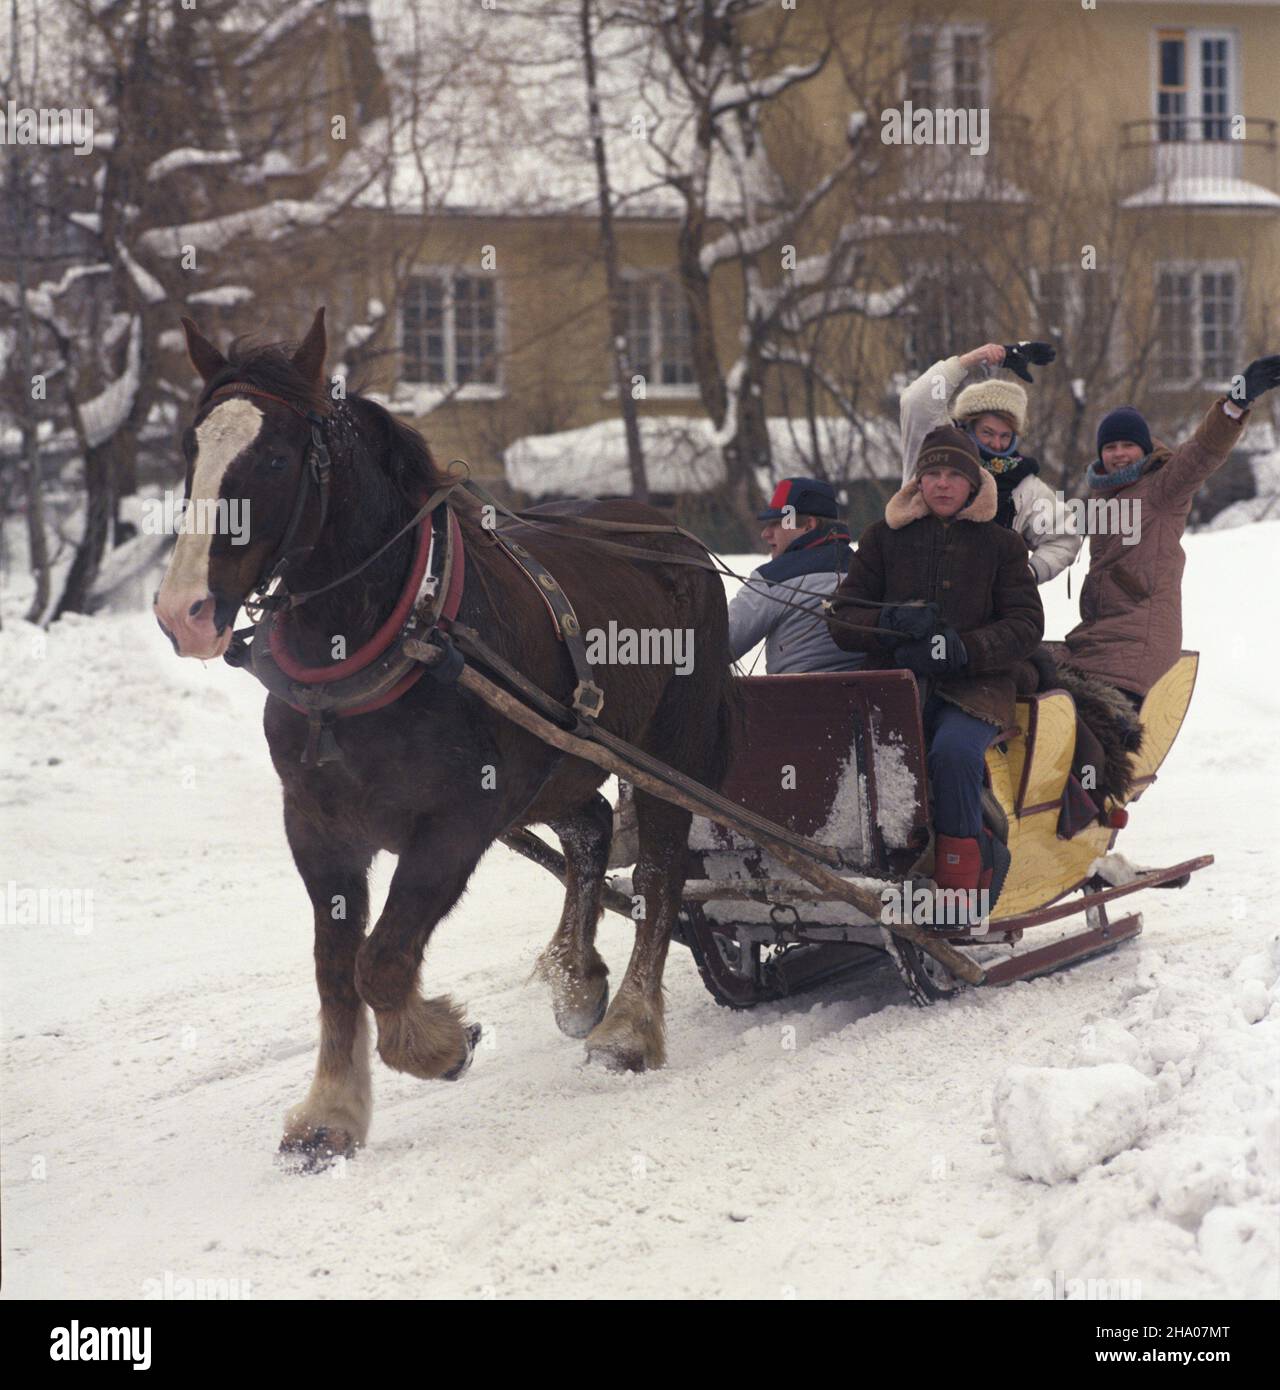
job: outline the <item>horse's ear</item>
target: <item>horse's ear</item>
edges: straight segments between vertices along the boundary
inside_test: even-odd
[[[217,348],[203,336],[194,321],[183,315],[181,322],[185,332],[188,354],[193,366],[206,383],[228,366],[227,360]]]
[[[322,377],[327,344],[324,320],[325,309],[322,305],[317,311],[309,331],[292,358],[292,363],[304,380],[310,384],[319,385]]]

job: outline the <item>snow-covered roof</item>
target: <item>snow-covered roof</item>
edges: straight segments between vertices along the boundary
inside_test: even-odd
[[[510,485],[532,496],[565,495],[590,497],[631,493],[624,428],[621,419],[612,418],[578,429],[518,439],[504,453],[505,476]],[[725,485],[725,471],[711,420],[696,416],[642,416],[639,421],[647,478],[651,491],[662,493],[705,493]],[[843,417],[818,417],[815,422],[820,460],[829,476],[846,480],[874,477],[893,479],[900,477],[901,465],[896,428],[875,420],[859,428]],[[763,490],[770,490],[776,479],[814,472],[814,452],[809,422],[804,418],[771,417],[768,424],[773,469],[759,472],[758,482]]]
[[[1216,176],[1181,176],[1163,180],[1122,200],[1123,208],[1137,208],[1157,206],[1189,206],[1246,207],[1280,209],[1280,195],[1247,180]]]
[[[424,208],[482,215],[593,213],[598,199],[576,9],[532,13],[472,6],[405,7],[396,0],[371,0],[373,32],[389,87],[394,132],[389,173],[359,196],[359,206],[389,211],[419,212]],[[666,180],[665,150],[687,151],[692,145],[693,117],[670,75],[634,29],[607,23],[596,36],[602,123],[611,181],[620,217],[665,218],[678,216],[684,202]],[[737,205],[737,196],[715,160],[709,202],[721,211]]]

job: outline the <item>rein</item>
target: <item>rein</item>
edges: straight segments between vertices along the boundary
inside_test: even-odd
[[[483,503],[520,524],[526,525],[635,559],[692,566],[736,580],[752,590],[761,591],[761,586],[749,576],[740,575],[724,564],[696,534],[676,524],[631,523],[581,516],[567,516],[551,519],[511,510],[469,477],[461,485]],[[578,525],[615,532],[677,535],[691,541],[706,553],[706,558],[672,554],[618,543],[598,537],[582,537],[561,526]],[[853,623],[835,616],[831,610],[835,605],[881,609],[883,603],[847,596],[823,601],[827,614],[822,620],[849,630],[898,637],[900,633],[871,625]],[[811,606],[784,599],[769,591],[770,600],[785,608],[796,609],[811,615],[814,611]],[[465,460],[453,460],[466,467]]]
[[[469,478],[452,480],[431,492],[405,524],[360,563],[316,589],[289,593],[284,574],[299,556],[313,553],[328,517],[332,466],[321,415],[248,383],[227,383],[208,397],[256,396],[282,404],[307,422],[311,434],[285,534],[243,604],[253,626],[234,631],[225,659],[233,666],[247,667],[269,690],[308,718],[309,731],[303,764],[322,764],[342,757],[331,730],[334,719],[375,711],[397,699],[431,666],[436,680],[456,679],[460,652],[444,663],[427,658],[449,652],[448,633],[457,614],[462,589],[463,537],[449,500],[459,488],[516,523],[638,560],[688,565],[739,580],[754,589],[755,581],[731,571],[695,534],[675,524],[631,523],[579,516],[548,518],[513,511]],[[349,582],[426,521],[406,589],[384,628],[355,656],[334,667],[305,668],[290,655],[278,620],[308,601]],[[592,724],[604,701],[587,658],[573,605],[549,572],[525,548],[492,526],[493,539],[516,563],[544,599],[579,678],[569,715]],[[575,524],[610,533],[675,535],[694,543],[704,553],[696,557],[646,549],[575,531]],[[318,495],[319,517],[315,541],[301,548],[294,545],[313,482]],[[825,603],[829,621],[854,630],[881,633],[884,629],[859,625],[831,616],[831,602]],[[799,609],[819,621],[809,606],[770,595],[782,607]],[[879,609],[878,603],[850,598],[840,602]],[[431,596],[430,612],[419,611],[426,597]],[[432,564],[440,540],[440,563]]]

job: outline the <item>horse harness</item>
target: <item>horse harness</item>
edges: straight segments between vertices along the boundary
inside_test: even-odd
[[[288,568],[315,547],[294,545],[312,485],[319,498],[318,536],[328,513],[331,469],[322,416],[258,388],[232,382],[210,396],[259,395],[285,405],[308,421],[311,437],[286,531],[245,605],[253,626],[235,631],[225,661],[250,671],[268,690],[308,719],[308,736],[301,762],[307,766],[342,760],[332,728],[333,720],[374,712],[394,702],[428,672],[444,683],[455,681],[464,657],[449,640],[464,592],[465,552],[461,527],[447,500],[463,482],[454,481],[426,497],[410,522],[356,568],[318,589],[290,594],[285,583]],[[305,601],[352,578],[416,525],[419,529],[408,579],[391,614],[372,637],[353,654],[324,666],[306,666],[292,653],[285,615]],[[489,534],[538,592],[571,659],[577,681],[571,707],[580,721],[597,718],[605,696],[595,678],[574,606],[552,574],[526,548],[493,528]],[[483,649],[493,665],[507,665],[470,629],[461,629],[473,651]],[[508,510],[476,489],[486,504]]]
[[[408,523],[361,563],[321,588],[290,594],[286,582],[289,567],[315,547],[294,545],[312,483],[317,491],[319,510],[318,538],[329,508],[331,465],[322,416],[254,386],[230,382],[209,397],[257,395],[281,403],[308,422],[311,434],[289,521],[281,541],[244,605],[253,626],[236,630],[224,660],[249,671],[272,693],[308,719],[308,737],[301,761],[306,767],[342,760],[332,727],[334,720],[374,712],[394,702],[427,673],[445,685],[456,682],[466,655],[474,656],[545,710],[585,733],[603,709],[604,693],[596,680],[573,604],[552,574],[522,544],[502,534],[496,525],[483,528],[537,590],[570,657],[577,682],[569,708],[540,690],[471,629],[455,622],[464,590],[465,558],[462,531],[448,500],[455,489],[464,488],[482,504],[520,524],[566,536],[576,526],[621,533],[679,534],[708,552],[698,557],[644,549],[593,536],[593,545],[631,558],[694,566],[717,573],[723,568],[697,536],[678,525],[619,522],[579,516],[539,517],[510,510],[473,481],[456,479],[428,495]],[[325,666],[306,666],[291,652],[285,619],[289,611],[353,578],[414,527],[420,528],[409,576],[393,611],[374,635],[354,653]]]

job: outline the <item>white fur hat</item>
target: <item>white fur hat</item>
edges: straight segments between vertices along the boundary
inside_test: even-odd
[[[985,413],[997,413],[1008,417],[1013,421],[1015,430],[1020,435],[1026,426],[1027,394],[1021,385],[1011,381],[994,378],[965,387],[956,398],[953,409],[953,416],[958,421],[965,422]]]

